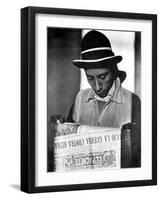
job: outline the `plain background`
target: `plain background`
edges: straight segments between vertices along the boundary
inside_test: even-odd
[[[160,199],[161,191],[160,181],[161,175],[160,176],[161,161],[159,157],[161,152],[160,141],[160,135],[161,125],[160,121],[161,117],[160,108],[160,104],[158,104],[158,186],[135,187],[129,188],[107,189],[82,191],[36,194],[26,194],[19,191],[20,177],[20,8],[27,6],[38,6],[55,7],[66,8],[85,9],[128,12],[149,13],[158,14],[159,25],[161,16],[161,7],[159,4],[160,0],[141,0],[130,1],[128,0],[114,0],[110,1],[106,0],[101,0],[97,1],[91,0],[82,0],[78,1],[74,0],[52,0],[54,1],[46,0],[7,0],[1,1],[0,12],[0,66],[1,71],[0,76],[0,91],[1,95],[0,100],[0,120],[1,124],[0,151],[0,199],[49,199],[59,200],[64,199],[68,200],[75,199],[93,199],[91,200],[100,199],[127,199],[135,200],[138,199]],[[161,71],[159,67],[160,60],[158,55],[158,102],[161,102],[161,95],[159,91],[159,86],[161,83]],[[161,52],[160,43],[161,27],[158,26],[158,52]]]

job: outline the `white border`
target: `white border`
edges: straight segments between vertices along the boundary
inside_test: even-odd
[[[40,14],[36,14],[36,39],[35,43],[36,47],[36,107],[36,145],[35,153],[36,158],[35,162],[36,170],[36,178],[35,182],[37,187],[38,186],[63,185],[70,184],[93,183],[104,182],[127,181],[136,180],[146,180],[152,178],[152,154],[151,156],[152,148],[152,95],[151,91],[152,87],[152,38],[152,24],[150,20],[134,20],[110,18],[71,16]],[[47,98],[47,31],[47,27],[63,27],[91,29],[100,29],[132,31],[141,31],[141,63],[142,70],[141,79],[142,108],[141,112],[142,114],[142,126],[141,131],[142,135],[141,150],[142,155],[141,158],[142,167],[137,169],[137,168],[130,169],[112,170],[99,171],[67,173],[47,173]]]

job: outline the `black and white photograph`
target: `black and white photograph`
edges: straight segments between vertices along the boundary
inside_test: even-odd
[[[157,64],[156,60],[157,50],[157,34],[156,15],[150,14],[81,10],[34,7],[28,7],[21,10],[21,101],[21,112],[22,116],[21,127],[21,190],[29,193],[38,192],[49,192],[123,187],[153,185],[157,185],[157,132],[156,128],[157,116],[156,98],[157,94]]]
[[[101,170],[118,169],[128,167],[141,167],[141,83],[140,79],[141,69],[141,32],[98,30],[72,29],[55,28],[49,27],[48,30],[47,78],[48,118],[48,171],[62,172],[92,170]]]

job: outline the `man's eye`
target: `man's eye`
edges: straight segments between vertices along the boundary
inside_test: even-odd
[[[105,79],[106,76],[104,75],[102,75],[98,78],[103,79]]]

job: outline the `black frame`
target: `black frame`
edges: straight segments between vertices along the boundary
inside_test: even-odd
[[[98,11],[85,10],[65,9],[55,8],[33,7],[28,7],[21,9],[21,190],[28,193],[45,192],[64,191],[73,190],[96,189],[106,188],[127,187],[136,186],[157,185],[157,15],[151,14],[125,13],[120,12]],[[127,181],[102,183],[79,184],[73,185],[48,186],[36,187],[35,184],[35,15],[39,13],[44,14],[58,14],[78,16],[82,16],[101,17],[130,19],[147,20],[152,20],[152,180]]]

